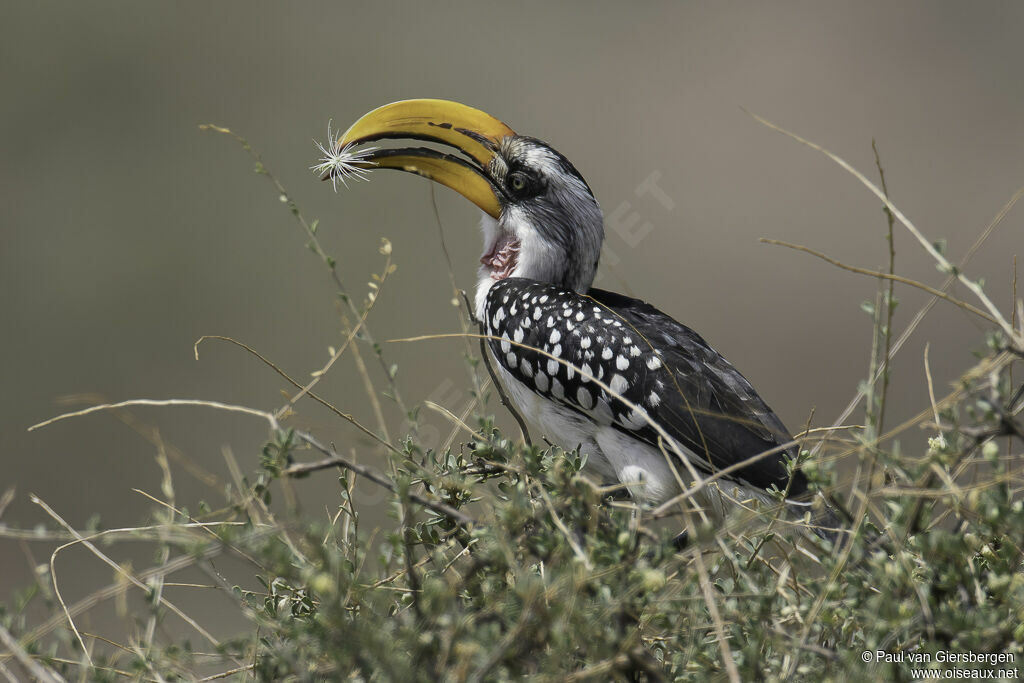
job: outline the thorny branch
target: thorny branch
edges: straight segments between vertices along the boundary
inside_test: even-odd
[[[340,468],[347,469],[398,495],[398,488],[395,483],[375,470],[354,462],[340,455],[333,449],[323,445],[313,436],[301,431],[294,431],[297,437],[315,449],[328,457],[322,461],[291,466],[282,471],[286,476],[294,476],[329,468]],[[430,499],[410,491],[406,494],[410,500],[441,514],[464,526],[472,525],[476,523],[472,517],[440,501]]]

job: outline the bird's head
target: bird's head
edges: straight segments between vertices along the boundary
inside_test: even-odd
[[[595,276],[604,234],[602,213],[589,187],[570,161],[543,141],[518,134],[495,117],[465,105],[445,100],[420,99],[390,103],[363,116],[326,150],[323,163],[316,167],[324,173],[324,180],[360,175],[373,168],[389,168],[418,174],[455,190],[482,209],[484,240],[478,299],[495,280],[516,276],[557,284],[585,293]],[[387,149],[361,147],[375,141],[397,138],[419,140],[451,146],[459,155],[422,147]]]

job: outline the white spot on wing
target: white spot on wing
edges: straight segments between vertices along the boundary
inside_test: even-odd
[[[623,426],[629,429],[639,429],[647,424],[644,413],[636,409],[632,409],[627,415],[623,417],[622,422]]]
[[[609,386],[612,392],[622,395],[628,388],[628,382],[621,374],[614,374],[609,382]]]
[[[627,358],[621,354],[616,357],[616,368],[621,371],[627,370],[629,366],[629,362]]]
[[[537,389],[543,392],[547,391],[549,387],[549,379],[547,375],[541,372],[539,372],[535,375],[534,379]]]
[[[647,367],[651,370],[655,370],[661,367],[662,363],[659,357],[655,355],[653,355],[647,359]]]
[[[614,418],[612,411],[608,402],[600,397],[597,401],[592,413],[597,421],[606,425],[611,424]]]
[[[588,389],[582,386],[578,388],[576,398],[581,407],[588,410],[593,406],[593,397]]]

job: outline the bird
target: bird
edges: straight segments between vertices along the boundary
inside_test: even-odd
[[[558,445],[587,454],[585,467],[607,484],[618,484],[645,506],[661,505],[679,496],[698,480],[716,475],[719,491],[727,489],[740,499],[775,504],[781,496],[788,517],[809,521],[813,512],[820,523],[811,526],[820,536],[834,540],[837,517],[821,493],[813,494],[804,471],[795,466],[798,449],[788,429],[743,375],[696,332],[642,300],[593,287],[604,238],[604,217],[592,189],[570,160],[541,139],[519,134],[491,114],[458,102],[435,99],[413,99],[389,103],[364,115],[321,149],[325,157],[314,167],[324,180],[345,181],[381,167],[415,173],[454,190],[480,208],[483,243],[473,304],[494,364],[516,409]],[[442,146],[381,148],[370,143],[402,139]],[[686,544],[685,531],[676,538],[677,547]]]

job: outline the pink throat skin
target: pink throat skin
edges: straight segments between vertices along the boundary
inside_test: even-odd
[[[480,262],[490,270],[490,277],[495,280],[500,280],[509,277],[517,265],[520,248],[520,242],[511,235],[502,232],[491,248],[481,257]]]

